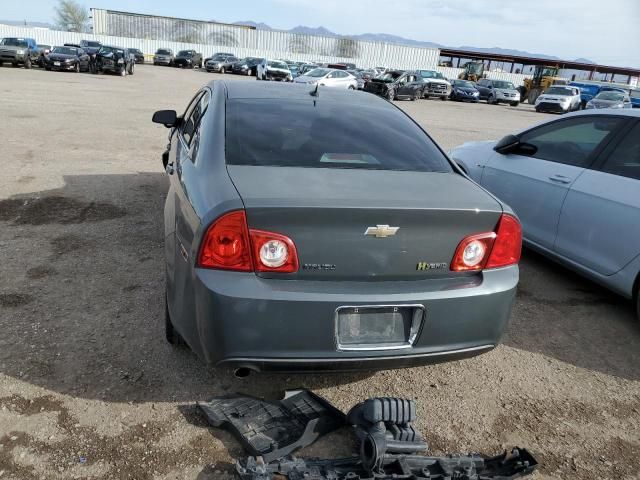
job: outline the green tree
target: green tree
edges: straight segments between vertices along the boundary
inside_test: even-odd
[[[73,0],[59,0],[58,4],[55,8],[56,16],[55,20],[58,27],[63,30],[74,32],[84,32],[88,31],[88,25],[89,15],[86,8]]]

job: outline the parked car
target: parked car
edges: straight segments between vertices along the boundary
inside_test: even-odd
[[[318,64],[311,63],[301,64],[299,71],[300,75],[302,75],[316,68],[320,68]]]
[[[14,37],[6,37],[0,40],[0,64],[5,63],[11,63],[13,67],[17,67],[22,64],[26,69],[30,69],[34,63],[38,65],[40,54],[37,44],[34,38]]]
[[[357,70],[347,70],[350,74],[356,78],[357,84],[357,89],[359,90],[363,90],[366,82],[361,72]]]
[[[104,73],[108,72],[120,74],[120,76],[133,75],[135,68],[135,57],[128,49],[114,46],[103,45],[96,55],[96,73]]]
[[[484,79],[479,80],[476,84],[480,99],[484,99],[490,104],[507,103],[512,106],[518,106],[520,101],[520,94],[511,81]]]
[[[640,110],[614,110],[575,112],[504,138],[498,142],[469,142],[455,149],[449,154],[473,179],[512,207],[522,222],[525,244],[627,298],[633,298],[640,317],[640,220]]]
[[[416,100],[422,98],[424,95],[426,84],[418,72],[408,72],[398,70],[387,72],[379,77],[371,79],[364,87],[364,91],[372,93],[385,98],[390,101],[403,98],[407,99]]]
[[[153,60],[153,65],[161,65],[172,66],[174,65],[175,55],[171,49],[158,49],[154,55]]]
[[[299,65],[296,63],[291,62],[293,63],[288,63],[287,65],[292,76],[294,78],[298,77],[300,74],[299,69]]]
[[[178,52],[173,62],[173,66],[180,68],[192,68],[196,67],[201,68],[203,67],[203,61],[202,54],[197,52],[194,50],[183,50]]]
[[[79,44],[79,47],[83,49],[88,55],[95,55],[99,51],[102,46],[102,43],[98,41],[90,40],[81,40]]]
[[[235,74],[250,76],[256,76],[257,65],[264,59],[257,57],[246,57],[235,62],[232,67],[232,73]]]
[[[540,95],[537,98],[535,102],[535,110],[538,112],[545,112],[566,113],[581,109],[581,103],[580,88],[573,86],[551,86]]]
[[[355,90],[357,87],[357,79],[352,75],[346,71],[326,68],[317,68],[299,76],[293,80],[296,84],[316,85],[329,87]]]
[[[235,56],[235,54],[227,52],[218,52],[213,55],[213,56],[205,58],[204,61],[205,65],[209,60],[216,59],[224,58],[228,57]]]
[[[74,71],[78,73],[82,71],[86,72],[90,70],[90,57],[83,49],[75,47],[63,46],[55,46],[44,60],[44,68],[49,71],[51,70],[58,71]]]
[[[285,81],[289,82],[294,81],[286,63],[279,60],[272,60],[262,59],[262,62],[257,65],[257,72],[256,76],[257,80],[262,80]]]
[[[312,101],[307,87],[294,85],[286,89],[272,84],[218,80],[199,90],[181,117],[171,110],[155,112],[152,121],[171,128],[170,143],[162,158],[170,183],[165,205],[166,335],[172,344],[184,342],[205,362],[256,370],[366,369],[399,367],[457,359],[492,350],[506,328],[516,291],[521,243],[519,222],[507,207],[461,173],[422,129],[407,114],[383,100],[338,89],[324,89],[318,101]]]
[[[136,48],[130,48],[129,51],[134,55],[134,59],[136,64],[144,64],[145,62],[145,58],[144,53],[140,50]]]
[[[450,95],[450,99],[458,101],[462,101],[478,103],[479,99],[479,92],[476,88],[474,82],[468,80],[452,79],[450,83],[452,88]]]
[[[210,59],[205,62],[205,68],[207,72],[215,72],[222,73],[231,72],[234,64],[240,59],[232,55],[228,56],[220,54],[216,54]]]
[[[426,83],[426,87],[424,93],[424,98],[437,97],[443,100],[447,100],[451,93],[452,87],[448,80],[438,71],[430,70],[419,70],[418,73],[423,78]]]
[[[630,89],[630,93],[629,94],[632,105],[632,108],[640,108],[640,89]]]
[[[52,46],[43,44],[37,44],[38,52],[39,52],[38,59],[37,63],[39,67],[44,68],[45,57],[51,52]]]
[[[602,91],[591,100],[587,104],[585,108],[588,109],[615,108],[632,108],[631,100],[628,94],[621,91],[613,90]]]

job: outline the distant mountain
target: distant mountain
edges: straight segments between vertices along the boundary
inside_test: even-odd
[[[379,33],[367,33],[355,35],[340,35],[322,26],[316,27],[299,26],[284,31],[292,33],[338,37],[346,36],[358,40],[374,42],[383,42],[411,46],[427,48],[446,48],[442,44],[426,41],[419,41],[391,34]],[[561,60],[559,57],[540,53],[534,53],[513,49],[508,49],[497,47],[492,47],[488,48],[484,47],[461,46],[453,48],[481,53],[509,55],[542,58],[552,60]],[[238,21],[233,24],[251,26],[261,30],[277,30],[264,23],[258,23],[251,21]],[[594,61],[584,58],[575,59],[575,62],[595,64]]]
[[[0,24],[22,27],[27,27],[46,28],[53,29],[56,27],[50,23],[42,22],[32,22],[4,20],[0,20]]]

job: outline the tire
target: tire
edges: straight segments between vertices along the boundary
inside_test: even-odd
[[[44,67],[46,71],[51,71],[51,67],[48,67],[46,66]]]
[[[540,94],[540,92],[538,89],[534,88],[528,94],[527,100],[529,104],[534,105],[536,100]]]
[[[493,105],[497,103],[493,95],[489,95],[491,96],[487,97],[487,104],[489,104]]]
[[[168,307],[168,303],[165,294],[165,337],[168,343],[175,347],[185,347],[186,343],[182,337],[175,329],[172,323],[169,312]]]
[[[417,89],[414,93],[413,97],[411,99],[412,101],[416,101],[420,99],[422,95],[422,93],[418,90]]]
[[[348,90],[355,90],[354,86],[352,85],[351,84],[348,88]]]
[[[537,113],[541,113],[541,109],[537,107],[536,106],[535,110]]]
[[[247,73],[246,74],[247,76],[251,76],[251,69],[247,69]]]
[[[510,106],[515,107],[517,107],[519,104],[519,102],[510,102]]]
[[[120,70],[119,74],[121,77],[125,77],[127,73],[126,69],[126,65],[123,65]]]
[[[12,68],[17,68],[18,66],[19,65],[15,62],[12,62]]]
[[[442,101],[447,101],[448,99],[448,97],[446,96],[441,96],[440,99]]]
[[[76,73],[80,73],[80,66],[79,62],[76,62],[74,69],[75,74]]]
[[[388,101],[392,102],[395,98],[395,92],[393,89],[389,89],[386,93],[386,95],[385,96]]]
[[[28,55],[25,60],[24,64],[24,68],[27,69],[31,69],[32,67],[31,57]]]
[[[429,99],[430,97],[430,95],[428,94],[424,94],[423,97],[425,99]]]
[[[221,67],[219,72],[220,74],[224,74],[226,73],[224,68],[222,67]]]
[[[134,75],[135,65],[135,63],[132,63],[128,72],[129,75]]]

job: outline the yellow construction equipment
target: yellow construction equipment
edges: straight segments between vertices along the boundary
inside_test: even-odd
[[[533,78],[529,79],[529,78],[524,79],[524,84],[518,88],[521,96],[520,102],[527,100],[529,104],[534,104],[538,96],[544,92],[548,88],[552,85],[564,85],[568,84],[569,80],[558,76],[558,66],[542,65],[537,65],[534,70]]]
[[[460,73],[458,78],[464,80],[468,80],[476,82],[483,76],[484,70],[484,62],[473,62],[467,62],[464,66],[464,71]]]

